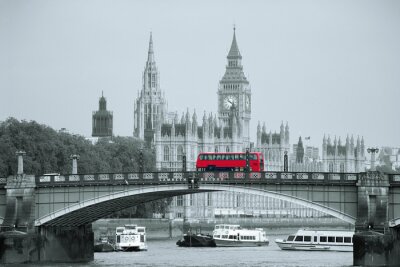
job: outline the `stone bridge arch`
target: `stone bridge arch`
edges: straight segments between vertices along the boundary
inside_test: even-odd
[[[224,191],[257,195],[288,201],[294,203],[317,210],[335,217],[354,225],[356,220],[355,217],[333,208],[298,197],[282,193],[261,188],[249,187],[239,185],[209,184],[202,184],[200,189],[193,190],[189,190],[186,184],[175,184],[171,185],[159,185],[139,186],[129,187],[125,190],[113,192],[97,197],[84,200],[78,203],[71,203],[63,208],[52,212],[36,219],[35,226],[78,226],[87,224],[97,220],[115,211],[119,210],[140,204],[164,198],[187,194],[220,191]]]

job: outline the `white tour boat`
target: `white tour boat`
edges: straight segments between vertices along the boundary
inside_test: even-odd
[[[280,239],[276,239],[275,242],[282,250],[299,250],[322,251],[340,251],[353,252],[353,239],[354,231],[340,231],[332,230],[328,231],[322,230],[318,231],[312,230],[298,230],[297,233],[288,236],[288,238],[284,240]]]
[[[130,224],[123,227],[117,227],[116,230],[116,245],[115,243],[116,250],[125,251],[134,251],[147,250],[146,238],[146,234],[145,227],[138,226],[133,224]]]
[[[244,247],[251,246],[265,246],[269,244],[269,241],[266,235],[266,233],[262,228],[248,229],[241,228],[240,225],[220,224],[215,226],[213,233],[213,238],[217,247],[219,246],[228,247],[236,247],[240,246]]]

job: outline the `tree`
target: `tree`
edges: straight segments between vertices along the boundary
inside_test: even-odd
[[[145,146],[144,142],[130,137],[114,137],[112,141],[105,139],[101,139],[95,144],[93,144],[82,136],[62,132],[58,132],[48,126],[40,124],[34,121],[19,121],[14,118],[9,118],[5,121],[0,122],[0,177],[6,177],[17,174],[17,160],[15,152],[21,150],[26,152],[24,159],[24,172],[30,174],[38,175],[46,173],[58,173],[67,174],[71,173],[72,167],[70,155],[75,154],[80,154],[80,159],[78,165],[78,173],[108,173],[137,172],[139,169],[139,152],[141,148]],[[151,150],[143,150],[144,171],[155,171],[155,153]],[[146,204],[135,210],[137,214],[145,217],[151,215],[153,204]],[[156,206],[162,206],[165,201],[161,200]]]

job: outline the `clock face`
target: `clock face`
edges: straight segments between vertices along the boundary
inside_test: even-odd
[[[231,95],[230,95],[226,97],[225,96],[223,103],[223,104],[226,109],[230,109],[233,105],[236,107],[237,107],[238,102],[236,97]]]
[[[251,108],[250,107],[250,96],[246,96],[245,101],[246,110],[247,109]]]

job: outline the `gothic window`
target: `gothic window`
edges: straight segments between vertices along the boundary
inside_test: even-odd
[[[328,170],[329,172],[333,172],[333,163],[331,162],[329,162],[329,163],[328,167],[329,165]]]
[[[341,163],[340,166],[340,172],[343,173],[345,172],[345,168],[344,163]]]
[[[191,146],[191,155],[190,153],[191,160],[194,160],[194,146]]]
[[[218,152],[218,148],[219,147],[215,146],[214,152]]]
[[[178,161],[182,161],[183,155],[183,147],[182,145],[178,145],[177,150],[177,159]]]
[[[183,206],[183,196],[181,195],[182,196],[177,196],[176,199],[176,206]]]
[[[154,74],[152,74],[152,79],[151,86],[154,88],[156,84],[156,75]]]
[[[151,85],[151,73],[148,73],[148,87],[152,86]],[[147,95],[149,95],[149,92],[147,92]]]
[[[212,204],[212,195],[209,191],[207,194],[207,206],[211,206]]]
[[[170,151],[169,146],[164,146],[164,161],[169,161],[170,159]]]
[[[194,198],[194,194],[189,194],[189,206],[193,206]]]
[[[229,146],[226,146],[226,152],[230,152]]]

